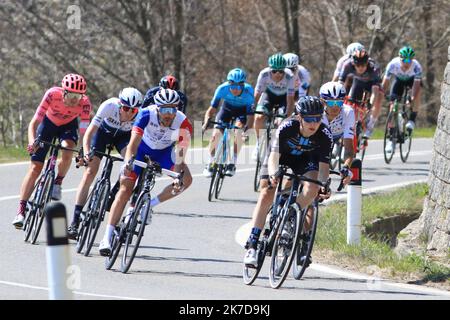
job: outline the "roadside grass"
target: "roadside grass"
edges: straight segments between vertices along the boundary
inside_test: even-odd
[[[315,246],[319,257],[325,257],[327,261],[343,265],[356,270],[370,273],[376,271],[377,275],[405,280],[419,284],[430,282],[437,282],[442,283],[446,286],[450,286],[450,268],[429,259],[424,252],[420,255],[412,254],[402,257],[398,256],[387,243],[370,239],[362,233],[360,245],[346,245],[346,203],[341,202],[328,205],[321,208]],[[363,197],[362,224],[367,225],[379,217],[384,218],[401,214],[421,213],[423,201],[428,192],[428,185],[423,183],[402,188],[390,193],[367,196]]]
[[[24,148],[8,147],[0,147],[0,163],[4,163],[20,161],[26,161],[30,159],[29,155]]]
[[[433,126],[429,127],[416,127],[413,132],[413,139],[416,138],[433,138],[436,128],[436,126]],[[384,130],[385,130],[384,126],[382,127],[377,127],[375,128],[372,136],[371,139],[384,139]]]

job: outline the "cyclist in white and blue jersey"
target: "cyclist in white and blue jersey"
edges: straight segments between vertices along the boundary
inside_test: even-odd
[[[228,123],[236,119],[236,126],[245,131],[253,127],[253,120],[254,91],[252,86],[246,82],[246,74],[242,69],[236,68],[230,71],[227,76],[227,81],[221,84],[216,90],[210,106],[207,110],[204,118],[203,131],[205,131],[208,125],[209,119],[211,119],[219,106],[220,108],[215,121],[218,122],[222,121]],[[211,138],[209,146],[209,160],[203,172],[206,177],[211,177],[213,168],[209,165],[212,161],[217,143],[220,139],[223,129],[216,125]],[[229,176],[233,176],[236,169],[235,165],[242,143],[242,134],[241,130],[235,130],[236,135],[232,162],[227,166],[225,174]]]

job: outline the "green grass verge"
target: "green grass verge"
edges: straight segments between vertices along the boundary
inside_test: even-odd
[[[450,286],[450,269],[430,260],[424,255],[411,254],[405,257],[399,257],[392,249],[389,244],[370,239],[363,234],[359,245],[346,245],[346,203],[329,204],[321,209],[315,247],[320,252],[326,252],[327,258],[337,262],[341,262],[362,269],[374,265],[383,270],[389,276],[400,277],[413,275],[422,280],[418,282],[444,282]],[[363,225],[369,224],[378,217],[387,217],[395,215],[417,213],[422,211],[423,201],[428,192],[428,184],[418,184],[403,188],[389,193],[363,197],[362,220]]]
[[[436,129],[436,125],[431,127],[419,127],[415,128],[413,134],[413,138],[433,138]],[[383,127],[376,127],[374,131],[372,136],[371,139],[384,139],[384,132],[385,128]]]
[[[26,161],[30,159],[29,155],[24,148],[8,147],[0,147],[0,163],[4,163],[20,161]]]

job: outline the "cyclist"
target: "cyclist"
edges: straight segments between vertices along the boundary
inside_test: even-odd
[[[255,92],[256,111],[267,113],[274,111],[275,106],[282,110],[286,110],[288,116],[294,111],[295,97],[295,79],[292,71],[286,68],[286,60],[281,53],[277,53],[269,57],[268,62],[268,67],[262,70],[258,77]],[[256,133],[257,142],[253,154],[253,158],[256,159],[258,153],[259,143],[259,130],[264,128],[266,115],[260,114],[256,114],[254,122],[254,126]]]
[[[419,62],[413,58],[415,54],[414,50],[409,46],[404,46],[399,51],[399,56],[390,61],[386,68],[386,72],[383,78],[382,85],[385,92],[387,92],[390,82],[392,76],[395,76],[391,87],[389,96],[390,102],[390,107],[392,109],[393,101],[402,98],[406,86],[412,88],[412,92],[410,102],[411,111],[409,119],[405,128],[411,132],[415,126],[415,120],[417,115],[417,111],[419,107],[421,90],[421,86],[422,68]],[[389,153],[393,153],[393,148],[392,141],[389,142],[386,147],[386,151]]]
[[[261,231],[265,223],[267,213],[273,201],[278,181],[277,172],[280,165],[288,165],[295,174],[301,174],[313,179],[317,179],[321,181],[326,181],[329,174],[330,151],[332,142],[332,136],[326,125],[322,123],[322,116],[324,109],[322,102],[318,97],[304,96],[296,104],[296,110],[297,114],[283,121],[277,131],[273,141],[270,154],[266,158],[262,167],[261,180],[261,192],[256,206],[253,212],[252,223],[253,227],[246,246],[247,250],[244,260],[245,265],[257,266],[256,248]],[[300,208],[307,208],[318,195],[319,188],[316,184],[305,182],[302,193],[297,198],[296,202]],[[329,192],[321,197],[327,198],[331,196]],[[269,181],[273,187],[269,189]],[[310,228],[312,223],[308,222]]]
[[[154,95],[161,89],[171,89],[177,91],[180,98],[180,102],[178,105],[178,110],[184,113],[186,112],[188,101],[186,96],[183,92],[179,91],[179,81],[175,77],[171,75],[167,75],[160,79],[159,86],[151,88],[146,93],[142,107],[144,108],[155,103],[154,99]]]
[[[220,103],[223,101],[215,121],[228,123],[236,118],[236,126],[244,130],[251,129],[253,125],[253,117],[254,91],[252,86],[246,82],[246,74],[240,67],[230,70],[227,76],[227,81],[218,86],[216,90],[210,106],[207,110],[204,117],[204,123],[202,129],[204,132],[208,125],[209,119],[212,118]],[[216,125],[210,140],[209,147],[209,160],[203,172],[203,176],[211,177],[213,169],[211,163],[214,157],[215,149],[223,131],[223,127]],[[236,137],[234,143],[233,162],[227,165],[225,174],[228,176],[234,176],[236,168],[235,164],[241,147],[242,135],[241,130],[235,130]]]
[[[333,82],[338,81],[339,77],[340,72],[341,73],[343,65],[345,64],[345,62],[349,61],[352,59],[352,55],[355,50],[358,49],[360,50],[365,49],[363,45],[362,44],[358,42],[354,42],[354,43],[349,44],[346,49],[346,54],[339,59],[336,65],[336,67],[332,80]]]
[[[294,75],[295,87],[295,101],[299,100],[299,97],[307,95],[309,90],[310,86],[311,79],[309,71],[303,66],[299,64],[299,60],[300,60],[299,56],[293,53],[288,53],[283,55],[286,61],[286,67],[291,70]]]
[[[133,157],[143,162],[145,154],[149,156],[151,160],[159,163],[162,168],[179,172],[184,171],[183,185],[178,181],[169,185],[157,196],[151,199],[151,208],[178,195],[190,186],[192,182],[192,177],[184,159],[189,146],[192,133],[192,125],[185,115],[177,109],[180,99],[176,91],[169,89],[162,89],[154,96],[155,104],[141,110],[138,117],[133,126],[130,141],[126,150],[125,163],[122,168],[120,180],[120,188],[112,205],[108,218],[108,222],[103,239],[100,244],[99,249],[101,255],[106,256],[111,253],[111,240],[115,226],[119,221],[127,202],[130,198],[137,178],[142,170],[141,167],[130,165],[129,161]],[[150,222],[151,216],[150,214],[146,223]],[[130,209],[128,214],[132,213]]]
[[[341,170],[341,175],[344,179],[344,183],[345,185],[349,183],[352,177],[352,173],[349,168],[350,168],[353,160],[354,154],[353,144],[355,119],[353,108],[351,106],[344,104],[344,100],[346,93],[344,86],[338,82],[328,82],[321,86],[320,91],[320,97],[325,103],[325,110],[322,121],[326,125],[327,125],[332,135],[334,143],[337,143],[341,138],[343,139],[344,153],[344,164]]]
[[[117,151],[124,157],[126,148],[131,136],[131,130],[134,121],[142,104],[143,99],[140,91],[132,87],[121,90],[118,98],[114,97],[107,100],[102,103],[87,130],[83,140],[84,160],[87,166],[77,190],[74,213],[72,222],[68,229],[68,234],[70,239],[77,240],[80,215],[86,202],[90,187],[98,171],[102,156],[91,152],[94,150],[104,153],[107,145],[112,144],[116,147]]]
[[[372,94],[371,98],[372,106],[371,114],[364,135],[366,138],[370,138],[381,111],[381,105],[383,97],[383,92],[380,86],[381,81],[380,72],[378,65],[375,61],[369,59],[369,55],[365,49],[357,48],[352,55],[352,60],[345,62],[342,70],[339,76],[339,82],[343,83],[350,98],[356,100],[362,100],[364,91],[366,91]]]
[[[31,165],[22,183],[20,194],[20,201],[17,215],[12,224],[18,229],[22,229],[25,216],[25,211],[27,202],[33,191],[35,182],[41,173],[49,146],[40,147],[36,138],[44,141],[51,142],[54,137],[57,137],[63,146],[69,148],[75,148],[78,140],[78,128],[80,135],[80,143],[89,124],[92,107],[89,98],[85,95],[87,87],[86,81],[81,75],[75,74],[66,74],[63,79],[61,87],[53,87],[46,92],[35,114],[28,127],[28,142],[27,150],[31,155]],[[64,177],[68,171],[71,163],[73,151],[62,150],[62,156],[57,165],[58,169],[58,173],[53,187],[52,198],[56,200],[61,200],[61,185]],[[80,124],[77,123],[80,116]]]

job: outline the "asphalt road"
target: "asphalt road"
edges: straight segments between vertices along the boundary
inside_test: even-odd
[[[253,286],[244,285],[242,279],[242,262],[244,250],[235,240],[235,233],[244,224],[249,223],[257,195],[252,189],[254,163],[250,160],[251,148],[245,148],[241,154],[236,175],[225,180],[220,201],[207,202],[209,179],[202,177],[202,150],[193,150],[190,159],[194,182],[190,189],[176,199],[156,207],[152,223],[146,233],[129,273],[124,275],[119,270],[105,271],[104,258],[99,256],[97,246],[104,229],[103,224],[89,258],[76,254],[74,241],[69,245],[75,278],[75,299],[295,299],[450,299],[450,293],[418,286],[399,284],[341,270],[337,267],[314,264],[307,270],[302,280],[296,281],[290,276],[279,290],[270,289],[267,262]],[[29,163],[18,164],[0,165],[0,206],[1,210],[0,237],[0,299],[48,299],[47,283],[45,230],[42,230],[37,246],[23,242],[23,232],[15,230],[11,223],[17,208],[20,185]],[[413,142],[412,152],[407,163],[403,164],[397,154],[390,165],[385,165],[382,154],[381,141],[371,141],[363,168],[363,190],[369,191],[416,181],[424,181],[427,177],[432,145],[432,139],[418,139]],[[81,176],[81,169],[76,170],[73,166],[63,184],[63,200],[71,219],[74,203],[75,191]],[[169,181],[164,179],[156,184],[155,191],[166,185]],[[114,266],[119,268],[120,260]],[[337,181],[332,185],[337,188]]]

